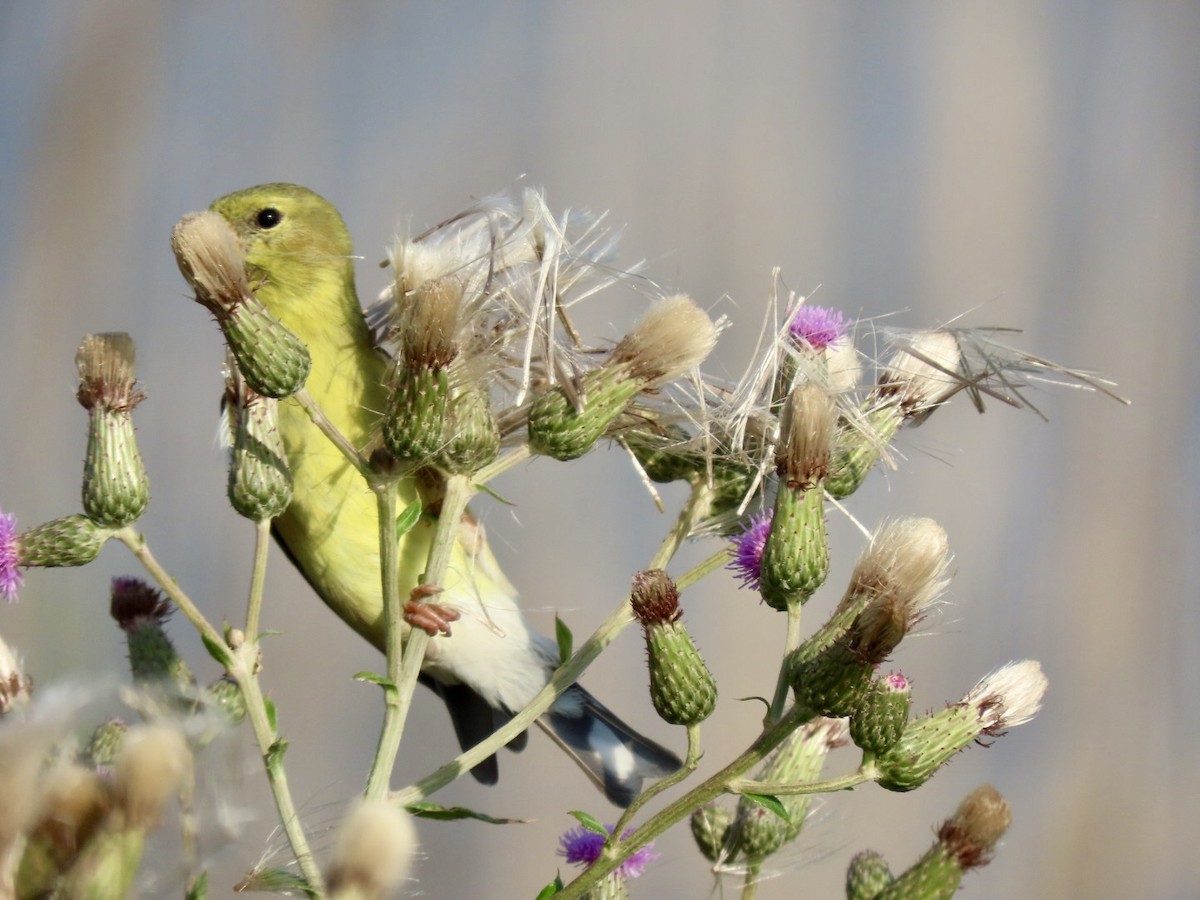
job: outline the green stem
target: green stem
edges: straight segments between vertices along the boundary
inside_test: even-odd
[[[482,485],[532,457],[533,453],[529,444],[526,442],[512,448],[507,452],[499,457],[490,464],[479,470],[473,477],[474,483]]]
[[[724,768],[686,794],[671,803],[640,826],[627,839],[616,841],[612,855],[605,854],[555,896],[555,900],[580,900],[599,882],[618,867],[625,858],[654,839],[695,810],[731,790],[731,785],[740,781],[743,774],[759,763],[797,727],[813,717],[811,713],[794,706],[775,724],[765,729],[749,748]]]
[[[280,819],[302,874],[308,884],[310,896],[323,897],[325,893],[324,879],[310,849],[300,822],[299,815],[292,799],[283,763],[287,742],[280,738],[272,722],[255,672],[258,658],[258,646],[256,642],[248,642],[235,651],[228,671],[238,684],[246,704],[247,715],[256,738]]]
[[[418,676],[430,638],[422,628],[410,628],[403,646],[402,607],[399,595],[394,526],[396,515],[395,486],[380,492],[381,564],[383,570],[388,661],[388,684],[385,688],[385,716],[376,755],[368,781],[367,794],[368,798],[382,798],[386,795]],[[460,532],[462,516],[474,491],[471,479],[466,476],[454,475],[447,478],[436,530],[430,550],[426,569],[421,579],[423,584],[438,585],[444,581]],[[385,495],[390,494],[391,498],[385,505]]]
[[[421,801],[459,777],[506,745],[522,733],[542,715],[566,689],[575,683],[586,669],[621,632],[635,620],[627,596],[575,653],[554,672],[546,686],[533,698],[527,706],[485,740],[465,751],[421,780],[391,795],[393,802],[405,805]],[[661,567],[667,562],[689,533],[697,515],[708,506],[698,503],[700,491],[694,491],[690,501],[652,559],[649,568]],[[723,550],[692,570],[677,583],[681,589],[729,559],[727,551]],[[413,635],[424,634],[418,629],[413,629]]]
[[[323,878],[309,847],[291,796],[282,762],[286,742],[281,741],[272,725],[256,674],[259,648],[256,640],[249,638],[239,649],[230,648],[223,637],[199,611],[197,607],[152,554],[143,536],[131,527],[124,527],[113,535],[128,547],[187,619],[208,641],[211,647],[221,649],[225,655],[224,663],[229,674],[238,684],[246,704],[246,711],[263,757],[268,779],[281,821],[302,873],[315,896],[324,896]]]
[[[756,860],[747,864],[744,876],[741,900],[753,900],[757,895],[757,890],[760,878],[761,868],[761,860]]]
[[[694,566],[675,580],[677,588],[682,591],[694,584],[712,572],[726,565],[730,558],[728,548],[722,548],[698,564]]]
[[[271,532],[271,521],[267,519],[256,523],[256,538],[255,553],[248,604],[245,634],[248,640],[257,642],[259,635],[259,626]]]
[[[344,455],[370,483],[377,475],[371,467],[370,463],[333,423],[320,408],[307,390],[302,388],[292,396],[307,414],[313,423]]]
[[[686,757],[682,766],[671,774],[661,779],[636,796],[624,812],[612,831],[612,835],[620,835],[625,831],[636,812],[650,800],[665,790],[679,783],[689,776],[697,767],[701,756],[700,743],[700,727],[698,723],[687,726],[688,747]]]
[[[127,546],[137,559],[194,627],[211,642],[222,647],[226,646],[224,637],[203,615],[191,599],[152,554],[144,537],[129,525],[115,532],[114,537]]]
[[[788,661],[791,653],[800,645],[802,604],[797,601],[787,603],[787,630],[784,653],[778,674],[775,694],[768,715],[768,723],[778,721],[786,704],[790,687],[790,682]]]
[[[879,774],[873,760],[865,760],[856,771],[836,778],[800,784],[794,783],[778,783],[762,782],[751,779],[737,779],[730,782],[728,786],[729,790],[736,793],[756,793],[777,796],[828,793],[851,789],[865,783],[875,781]]]

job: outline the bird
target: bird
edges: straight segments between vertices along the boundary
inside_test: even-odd
[[[382,411],[387,407],[387,360],[374,337],[356,293],[351,236],[337,208],[313,190],[294,184],[270,183],[230,193],[209,206],[234,230],[245,253],[246,272],[256,286],[256,299],[308,348],[312,366],[304,388],[338,430],[358,449],[377,446]],[[466,514],[447,575],[436,596],[436,608],[446,615],[443,623],[417,623],[432,633],[419,678],[446,703],[458,741],[464,750],[480,742],[527,704],[545,685],[560,661],[558,643],[530,626],[520,610],[517,591],[503,573],[479,524]],[[272,525],[278,543],[322,601],[346,624],[381,651],[386,642],[381,583],[377,501],[363,477],[293,398],[279,403],[278,426],[293,479],[293,499]],[[678,755],[633,730],[581,686],[573,684],[538,722],[616,806],[627,806],[639,792],[644,779],[663,777],[682,765]],[[418,588],[437,523],[424,516],[398,540],[400,596]],[[486,785],[498,781],[498,763],[494,754],[471,770],[475,778]],[[404,477],[399,486],[400,509],[420,496],[416,477]],[[527,738],[523,733],[509,748],[521,750]]]

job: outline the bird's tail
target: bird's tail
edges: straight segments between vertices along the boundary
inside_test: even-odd
[[[636,732],[579,685],[573,685],[561,696],[547,714],[537,722],[554,741],[562,747],[614,804],[626,808],[640,791],[644,778],[660,778],[675,772],[683,763],[676,754]]]

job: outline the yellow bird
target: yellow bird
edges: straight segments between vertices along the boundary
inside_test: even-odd
[[[311,189],[276,182],[228,194],[211,205],[241,239],[250,276],[260,284],[256,297],[309,349],[313,365],[305,387],[331,421],[356,448],[368,448],[376,442],[387,397],[384,384],[387,361],[375,345],[356,294],[350,235],[337,209]],[[560,659],[556,642],[530,628],[519,610],[516,591],[501,571],[482,533],[467,517],[438,604],[458,615],[450,636],[438,635],[429,642],[421,679],[445,700],[463,749],[485,738],[543,688]],[[379,560],[377,502],[362,477],[313,423],[294,399],[279,406],[279,426],[294,480],[294,500],[275,522],[275,533],[286,552],[319,596],[342,620],[381,650],[385,643]],[[628,805],[646,777],[666,776],[681,764],[676,755],[631,730],[580,686],[570,688],[539,722],[616,805]],[[406,597],[425,567],[435,524],[425,518],[399,540],[400,589]],[[472,771],[479,781],[494,784],[499,774],[494,755]],[[401,485],[400,508],[418,497],[414,478]]]

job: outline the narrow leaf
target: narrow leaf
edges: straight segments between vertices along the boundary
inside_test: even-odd
[[[598,820],[586,812],[575,810],[568,813],[580,822],[580,823],[587,831],[607,837],[609,832]]]
[[[401,512],[396,521],[396,536],[398,540],[404,537],[416,524],[420,520],[422,512],[421,502],[418,497]]]
[[[554,881],[549,884],[540,891],[535,900],[545,900],[557,894],[565,887],[560,875],[556,873]]]
[[[763,807],[773,813],[785,822],[790,823],[790,817],[786,809],[778,798],[772,795],[762,794],[747,792],[743,792],[741,795],[752,802]]]
[[[441,821],[449,821],[467,819],[471,819],[491,824],[527,824],[530,820],[511,818],[500,818],[487,815],[461,806],[445,807],[429,802],[419,802],[406,806],[406,810],[414,816]]]
[[[556,613],[555,622],[555,628],[560,660],[560,664],[565,662],[571,657],[573,650],[573,635],[570,629]]]
[[[211,638],[202,632],[200,636],[205,647],[210,656],[225,669],[228,670],[233,661],[228,647],[222,643]]]

